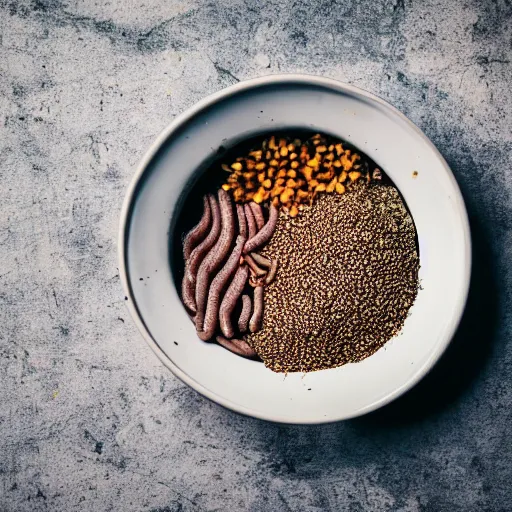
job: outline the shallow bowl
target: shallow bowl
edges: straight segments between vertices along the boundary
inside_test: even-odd
[[[121,277],[130,313],[146,341],[166,366],[181,380],[208,398],[237,412],[272,421],[301,424],[331,422],[361,415],[385,405],[411,388],[431,369],[447,347],[459,323],[467,296],[470,272],[470,234],[465,206],[457,184],[446,162],[427,137],[397,109],[370,93],[329,79],[299,75],[268,76],[239,83],[204,99],[174,120],[155,141],[143,159],[129,188],[121,215],[119,252]],[[273,373],[261,363],[239,357],[216,345],[200,341],[180,300],[170,263],[173,230],[187,192],[219,151],[258,134],[297,128],[323,132],[345,139],[372,158],[391,178],[403,196],[417,227],[420,256],[420,290],[401,333],[365,361],[332,369],[304,374],[293,373],[286,375]]]

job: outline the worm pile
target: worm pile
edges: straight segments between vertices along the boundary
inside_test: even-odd
[[[254,333],[260,329],[263,316],[263,289],[275,278],[278,260],[264,257],[256,251],[272,237],[278,218],[278,210],[271,205],[266,221],[263,207],[255,203],[234,204],[229,194],[221,188],[216,199],[213,195],[204,196],[204,212],[199,222],[186,236],[183,242],[185,266],[182,288],[182,299],[195,325],[199,338],[205,341],[215,338],[219,344],[235,353],[247,357],[252,357],[256,354],[246,341],[236,336],[249,332]],[[233,325],[234,311],[239,311],[237,322]]]

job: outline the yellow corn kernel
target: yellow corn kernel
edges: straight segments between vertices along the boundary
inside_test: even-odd
[[[325,145],[321,145],[316,148],[317,153],[323,153],[327,151],[327,147]]]
[[[361,172],[355,171],[353,171],[349,173],[349,176],[351,181],[355,181],[361,177]]]
[[[222,187],[223,190],[228,191],[231,189],[231,185],[227,184],[223,184]]]
[[[274,197],[274,200],[273,198],[272,203],[276,208],[279,207],[280,203],[279,197]]]
[[[272,181],[269,179],[265,179],[262,184],[264,188],[269,189],[272,187]]]
[[[335,145],[335,146],[338,157],[339,156],[342,154],[343,150],[342,144],[340,143],[338,144]]]
[[[285,189],[285,187],[275,185],[271,192],[271,196],[273,197],[281,195],[282,193]]]
[[[289,159],[291,160],[295,160],[297,157],[298,156],[297,153],[293,152],[291,154],[290,152]]]
[[[264,162],[260,162],[256,164],[255,169],[258,170],[262,170],[266,168],[266,163]]]
[[[268,144],[269,149],[275,150],[277,147],[275,143],[275,138],[276,137],[272,136],[269,141]]]
[[[281,193],[280,198],[281,203],[285,204],[286,203],[293,197],[294,193],[293,189],[289,189],[287,188]]]
[[[312,177],[312,173],[313,169],[310,167],[309,166],[305,166],[302,170],[302,172],[307,181],[310,181]]]
[[[256,161],[257,161],[261,160],[262,156],[262,151],[260,150],[256,150],[258,151],[253,151],[248,154],[253,157],[254,157]]]
[[[270,166],[267,170],[267,175],[270,179],[271,178],[273,177],[276,170],[275,168],[271,167]]]
[[[295,170],[292,169],[287,172],[287,176],[291,178],[296,178],[297,174]]]
[[[290,178],[286,182],[286,186],[289,188],[295,188],[297,185],[296,181]]]
[[[324,192],[326,190],[326,186],[325,183],[321,183],[315,187],[315,192]]]
[[[253,170],[255,168],[256,162],[253,160],[247,159],[246,162],[246,166],[247,170]]]
[[[280,185],[284,185],[285,181],[285,179],[284,178],[280,178],[276,180],[275,185],[280,186]]]
[[[286,169],[280,169],[277,174],[277,178],[285,178],[286,176]]]
[[[333,175],[333,172],[331,171],[326,171],[328,172],[319,173],[315,176],[317,180],[323,181],[327,181],[332,179]]]
[[[280,154],[282,157],[286,157],[288,154],[288,148],[286,147],[281,147],[280,152]]]
[[[319,164],[319,162],[315,159],[317,158],[310,159],[307,163],[308,166],[314,168],[318,166]]]
[[[342,165],[340,161],[341,160],[335,160],[333,163],[334,167],[340,168]]]
[[[310,180],[308,184],[310,188],[312,188],[313,189],[319,185],[319,182],[315,179],[311,180]]]
[[[297,205],[292,205],[289,211],[289,214],[292,218],[297,216],[298,214],[298,210],[296,206]]]
[[[280,168],[284,167],[288,164],[288,160],[282,160],[279,165]]]
[[[308,191],[300,190],[299,189],[296,193],[296,196],[299,201],[303,200],[308,198],[310,194]]]
[[[266,178],[264,173],[260,173],[259,175],[258,173],[257,180],[259,183],[263,183],[263,182]]]
[[[299,166],[299,162],[297,161],[292,161],[290,165],[292,169],[297,169]]]
[[[340,183],[337,183],[336,186],[336,192],[339,194],[343,194],[345,191],[346,190],[344,185]]]
[[[236,162],[232,164],[231,167],[233,170],[238,171],[242,170],[242,164],[238,162]]]
[[[265,192],[266,192],[264,188],[260,187],[256,193],[253,198],[253,201],[259,204],[259,203],[263,202],[265,196]]]
[[[339,179],[338,179],[340,183],[342,183],[346,181],[348,175],[346,171],[342,171],[340,174]]]
[[[345,171],[349,171],[352,169],[353,163],[351,159],[346,156],[346,154],[344,154],[341,158],[341,162],[343,167]]]
[[[287,148],[289,152],[293,152],[295,149],[295,145],[290,143],[291,144],[288,144]]]
[[[279,163],[278,160],[274,159],[272,159],[271,161],[270,159],[269,165],[273,167],[278,167]]]

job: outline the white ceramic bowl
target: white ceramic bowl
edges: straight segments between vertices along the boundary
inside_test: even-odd
[[[129,190],[122,210],[120,232],[120,273],[130,313],[145,339],[161,360],[177,377],[205,396],[230,409],[259,418],[286,423],[321,423],[351,418],[377,409],[407,391],[429,371],[447,347],[458,325],[466,300],[470,274],[470,235],[466,211],[458,186],[446,162],[426,136],[401,113],[381,99],[359,89],[329,79],[299,75],[268,76],[236,84],[203,100],[173,121],[154,143],[140,164]],[[181,303],[169,264],[169,237],[182,201],[203,166],[221,146],[228,146],[255,134],[299,127],[329,133],[348,141],[370,156],[389,175],[401,192],[414,218],[419,238],[421,289],[401,333],[372,356],[359,363],[307,374],[278,374],[266,369],[262,363],[241,358],[216,345],[200,341]]]

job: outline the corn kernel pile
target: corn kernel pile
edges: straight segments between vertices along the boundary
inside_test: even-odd
[[[230,165],[223,164],[221,168],[230,173],[226,183],[222,187],[227,191],[231,190],[235,201],[241,203],[253,201],[259,204],[270,202],[275,206],[283,209],[292,217],[296,217],[304,205],[311,205],[317,193],[335,193],[342,194],[353,184],[361,180],[369,183],[373,180],[380,180],[381,176],[380,170],[376,169],[371,173],[366,162],[361,162],[361,156],[349,149],[344,148],[341,142],[327,140],[325,136],[317,134],[306,140],[281,138],[278,140],[273,136],[263,141],[260,149],[252,150],[247,157],[239,157]]]

